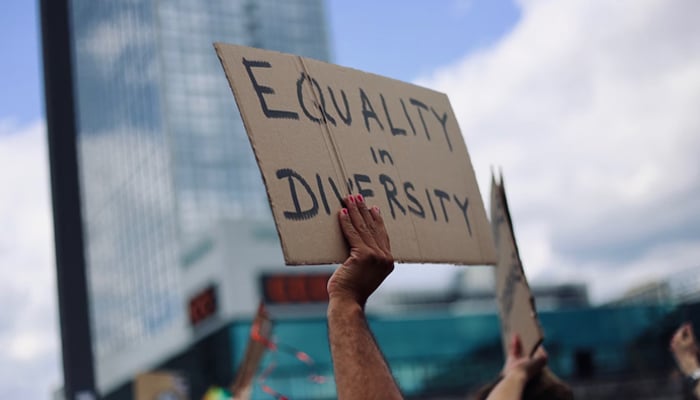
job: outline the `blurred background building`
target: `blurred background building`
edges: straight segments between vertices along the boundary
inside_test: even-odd
[[[668,303],[676,304],[700,302],[700,269],[696,267],[681,270],[664,277],[637,285],[630,288],[620,297],[610,302],[611,305],[628,305]]]
[[[49,29],[67,13],[67,48],[62,49],[70,58],[65,78],[72,79],[72,96],[47,95],[47,116],[57,115],[62,102],[72,102],[75,133],[49,127],[54,140],[64,142],[75,134],[77,154],[80,220],[68,222],[82,224],[89,316],[97,391],[103,394],[197,338],[188,321],[188,298],[214,289],[219,295],[217,312],[223,320],[244,312],[249,316],[255,309],[257,298],[258,285],[235,277],[237,272],[281,267],[282,259],[263,184],[229,86],[212,45],[218,41],[265,48],[330,60],[324,0],[217,0],[204,2],[139,0],[119,1],[68,0],[42,3],[45,53],[56,47],[58,31]],[[256,256],[245,258],[238,237],[248,234],[257,238]],[[58,176],[53,180],[54,198],[64,183],[70,177]],[[57,73],[55,60],[45,56],[47,73]],[[56,206],[54,214],[69,215]],[[215,267],[202,261],[215,258]]]

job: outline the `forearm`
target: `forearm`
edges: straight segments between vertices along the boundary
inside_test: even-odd
[[[341,300],[332,298],[329,303],[328,312],[328,325],[330,348],[334,363],[337,392],[339,400],[366,399],[376,399],[381,400],[402,399],[401,394],[385,361],[369,329],[362,307],[355,302],[348,300]]]
[[[496,385],[487,398],[487,400],[517,400],[521,399],[524,388],[527,381],[526,376],[513,373],[515,374],[508,374]]]

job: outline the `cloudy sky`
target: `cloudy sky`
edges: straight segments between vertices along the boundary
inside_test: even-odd
[[[521,0],[476,0],[433,2],[384,2],[331,0],[328,7],[335,63],[421,84],[448,93],[458,118],[483,192],[488,194],[491,166],[502,166],[524,264],[531,280],[540,283],[574,281],[588,283],[594,301],[608,300],[634,285],[700,265],[700,126],[700,23],[700,3],[695,0]],[[0,211],[0,296],[3,305],[0,322],[0,398],[44,399],[60,379],[49,189],[39,59],[37,12],[33,1],[9,0],[0,14],[0,47],[5,55],[0,63]],[[407,268],[390,285],[416,285],[425,281],[416,268]],[[451,277],[452,269],[440,268],[432,285],[438,286]]]

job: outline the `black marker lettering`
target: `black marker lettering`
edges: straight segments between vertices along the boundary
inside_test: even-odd
[[[242,61],[245,67],[252,85],[256,93],[264,115],[268,118],[281,118],[298,120],[299,118],[298,113],[290,111],[278,110],[269,109],[265,100],[264,94],[274,94],[275,92],[271,87],[265,86],[258,83],[252,71],[253,68],[271,68],[271,63],[264,61],[252,61],[242,58]]]
[[[321,177],[317,172],[316,177],[317,184],[319,191],[319,192],[324,209],[327,215],[330,215],[331,211],[328,203],[324,188]]]
[[[297,81],[297,91],[298,101],[305,115],[313,122],[319,123],[322,121],[329,122],[335,126],[336,122],[334,118],[326,112],[325,99],[321,90],[320,86],[317,81],[306,73],[302,72],[299,79]],[[314,104],[319,111],[321,116],[315,116],[311,114],[305,103],[303,93],[303,84],[306,79],[308,79],[310,84],[311,90],[316,90],[316,96],[313,101]]]
[[[370,132],[369,121],[370,118],[374,119],[377,123],[382,131],[384,130],[383,126],[378,118],[376,113],[369,100],[366,94],[362,88],[359,89],[362,103],[362,111],[367,131]]]
[[[395,136],[400,135],[406,136],[406,130],[402,128],[398,128],[393,125],[388,109],[386,103],[384,96],[380,93],[380,97],[382,104],[387,120],[391,133]]]
[[[303,92],[303,85],[304,81],[308,78],[306,74],[302,72],[299,78],[296,83],[297,87],[297,91],[298,101],[304,113],[312,122],[319,123],[322,121],[321,117],[318,117],[311,114],[306,106],[304,99]]]
[[[438,189],[434,189],[434,193],[440,200],[440,202],[445,220],[445,222],[449,222],[448,216],[445,205],[444,201],[447,200],[449,203],[450,199],[450,198],[449,194],[443,191]]]
[[[397,199],[397,190],[395,185],[392,179],[388,176],[384,174],[380,174],[379,179],[380,182],[384,187],[385,192],[388,204],[390,205],[390,209],[391,213],[393,219],[396,219],[394,204],[405,216],[406,212],[404,208]]]
[[[354,174],[355,184],[357,188],[357,192],[361,195],[366,198],[373,197],[374,193],[372,189],[363,188],[360,183],[371,183],[371,179],[367,175],[359,174]]]
[[[320,86],[317,81],[317,80],[309,76],[311,82],[316,89],[318,96],[318,101],[321,103],[318,106],[324,117],[324,122],[329,122],[335,126],[336,126],[336,121],[332,116],[328,114],[326,107],[325,100],[323,93]]]
[[[405,103],[403,99],[400,99],[401,104],[403,109],[404,114],[415,137],[416,134],[416,131],[413,123],[407,110]]]
[[[374,164],[378,164],[378,160],[376,154],[376,153],[373,147],[370,147],[371,152],[373,160],[376,163]]]
[[[390,154],[387,150],[379,150],[379,154],[381,162],[385,164],[387,163],[386,160],[388,158],[390,164],[393,165],[394,165],[393,159]]]
[[[437,217],[430,194],[429,190],[427,189],[425,189],[425,191],[432,214],[434,221],[437,221]]]
[[[418,100],[412,98],[409,100],[411,104],[415,106],[418,111],[427,139],[430,140],[430,135],[423,115],[421,109],[423,109],[427,111],[429,109],[427,105]]]
[[[335,108],[339,116],[346,125],[350,126],[352,121],[352,116],[351,116],[349,104],[345,92],[341,89],[340,91],[345,108],[346,113],[344,116],[339,108],[333,91],[329,85],[328,90]]]
[[[284,217],[291,220],[304,220],[312,218],[318,214],[318,203],[315,195],[306,180],[293,170],[285,168],[277,170],[276,175],[278,179],[282,179],[287,178],[289,184],[290,192],[294,205],[295,211],[284,211]],[[305,189],[313,205],[309,209],[302,211],[301,208],[296,187],[295,180],[299,182]]]
[[[468,215],[467,211],[469,203],[468,197],[465,197],[464,203],[461,203],[456,195],[453,195],[453,197],[458,206],[462,212],[467,226],[470,237],[472,236],[472,232]]]
[[[431,107],[431,110],[434,115],[438,120],[442,126],[445,137],[450,151],[452,152],[452,147],[451,142],[449,138],[446,126],[447,117],[448,117],[447,113],[443,113],[442,119],[435,110],[435,109]]]
[[[425,218],[425,212],[423,207],[418,201],[415,196],[412,195],[411,192],[415,191],[414,185],[410,182],[404,182],[404,191],[409,201],[414,204],[417,208],[412,207],[409,203],[407,206],[408,210],[412,213],[422,218]]]

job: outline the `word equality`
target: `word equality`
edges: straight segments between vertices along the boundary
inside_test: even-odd
[[[256,75],[256,70],[272,68],[271,64],[266,61],[249,60],[243,57],[242,62],[259,101],[262,112],[268,118],[277,118],[293,120],[299,120],[301,114],[314,123],[324,123],[337,126],[341,123],[350,126],[360,118],[367,132],[377,129],[390,132],[393,136],[408,136],[409,132],[414,136],[425,136],[428,141],[432,141],[435,134],[435,125],[439,125],[438,132],[442,134],[450,151],[453,150],[447,127],[448,112],[439,110],[419,99],[413,98],[404,99],[400,98],[389,103],[381,92],[373,101],[363,88],[358,88],[359,101],[355,99],[355,103],[349,101],[346,91],[334,89],[328,84],[324,91],[321,84],[303,70],[296,81],[297,102],[299,107],[297,110],[271,108],[270,103],[274,101],[275,88],[269,86]],[[310,85],[311,92],[304,90],[304,84]]]
[[[349,192],[356,192],[367,198],[383,196],[387,201],[392,219],[396,219],[399,213],[404,216],[409,213],[419,218],[448,223],[451,212],[457,209],[465,224],[468,232],[472,236],[471,224],[468,215],[469,198],[435,188],[424,188],[418,189],[409,181],[398,181],[385,174],[380,174],[374,179],[367,175],[361,174],[354,174],[346,183]],[[286,220],[304,220],[314,218],[320,211],[321,206],[328,216],[336,209],[336,204],[343,206],[343,201],[337,183],[330,177],[324,180],[319,173],[309,179],[288,168],[276,170],[276,177],[281,180],[287,180],[290,196],[294,209],[282,212]],[[337,202],[329,200],[334,198]]]

